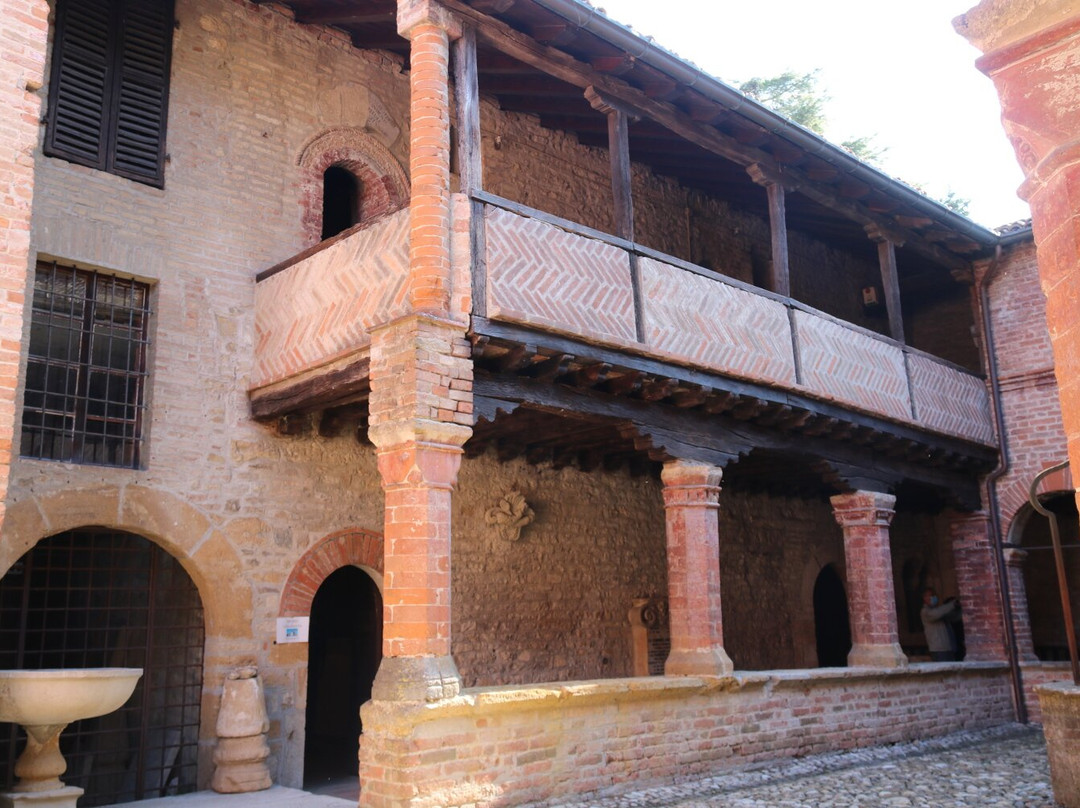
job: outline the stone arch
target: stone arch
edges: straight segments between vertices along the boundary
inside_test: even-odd
[[[808,668],[818,667],[816,631],[813,607],[815,586],[822,569],[831,564],[844,578],[845,560],[842,553],[831,553],[819,548],[810,553],[803,564],[799,588],[798,610],[794,619],[794,641],[797,667]]]
[[[246,585],[241,561],[230,544],[203,513],[171,494],[147,487],[130,485],[71,488],[28,497],[9,504],[4,515],[0,545],[0,575],[4,575],[19,558],[43,539],[66,531],[89,527],[101,527],[129,532],[149,540],[177,559],[198,590],[203,605],[206,637],[251,637],[253,606],[250,586]]]
[[[381,592],[382,588],[383,554],[383,538],[381,533],[358,528],[349,528],[330,535],[319,541],[298,560],[283,587],[278,614],[283,617],[308,615],[316,592],[330,574],[346,565],[360,568],[372,578]]]
[[[302,226],[308,245],[318,243],[321,237],[323,201],[323,175],[330,166],[340,166],[351,172],[360,183],[359,220],[363,221],[399,210],[408,204],[410,196],[409,182],[405,171],[387,147],[370,134],[358,127],[337,127],[314,136],[301,149],[296,160],[301,171],[300,184],[300,201],[302,208]]]

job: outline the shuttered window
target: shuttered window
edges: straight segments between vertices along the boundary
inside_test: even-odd
[[[173,16],[173,0],[60,0],[57,5],[56,30],[51,77],[45,153],[162,188]]]

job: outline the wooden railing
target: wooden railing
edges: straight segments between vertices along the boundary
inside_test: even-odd
[[[983,378],[944,360],[794,301],[623,240],[485,193],[473,197],[482,204],[484,253],[475,297],[482,316],[562,334],[765,385],[797,391],[867,413],[987,445],[994,443],[988,393]]]

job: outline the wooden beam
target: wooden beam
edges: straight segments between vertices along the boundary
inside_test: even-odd
[[[611,179],[614,207],[615,235],[630,241],[634,241],[634,221],[633,200],[631,184],[631,166],[629,150],[629,117],[625,108],[591,86],[585,89],[585,96],[592,107],[607,116]]]
[[[452,43],[457,125],[457,147],[456,151],[460,186],[463,192],[469,194],[483,189],[483,174],[476,41],[475,29],[464,25],[462,35]]]
[[[329,370],[314,371],[297,379],[283,382],[269,388],[253,392],[250,396],[252,417],[257,421],[270,422],[288,415],[311,412],[366,398],[370,386],[368,374],[370,361],[366,355]]]
[[[901,303],[895,245],[891,240],[882,240],[877,243],[881,275],[890,330],[890,334],[894,340],[903,343],[905,339]]]
[[[790,297],[790,279],[788,238],[786,222],[786,213],[785,190],[781,184],[770,179],[767,173],[760,164],[753,164],[746,169],[752,180],[765,188],[767,195],[770,225],[772,257],[768,280],[768,289],[785,297]]]

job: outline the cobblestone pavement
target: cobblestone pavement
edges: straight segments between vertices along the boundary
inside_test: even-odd
[[[898,808],[903,807],[968,808],[1054,808],[1044,741],[1041,729],[1010,725],[983,731],[958,733],[937,739],[761,764],[668,787],[659,787],[576,804],[574,808],[816,808],[824,806],[839,808]]]

